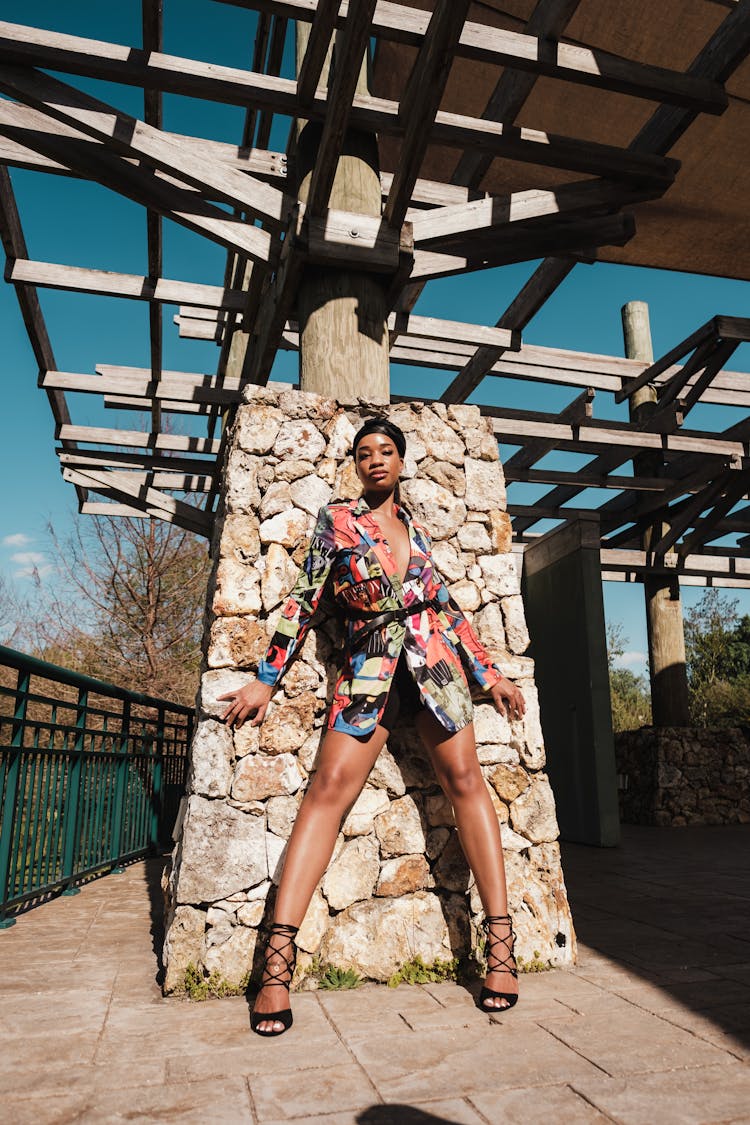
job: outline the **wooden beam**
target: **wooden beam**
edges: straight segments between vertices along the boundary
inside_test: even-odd
[[[549,452],[556,448],[555,444],[551,439],[540,439],[527,444],[510,457],[504,464],[504,470],[530,467],[535,461],[539,460]],[[560,412],[558,417],[559,421],[570,424],[574,426],[592,418],[595,393],[594,388],[587,388]]]
[[[169,452],[159,453],[134,451],[78,449],[71,451],[58,447],[54,450],[61,464],[74,467],[134,469],[134,470],[179,472],[201,476],[210,476],[216,472],[216,460],[180,456]]]
[[[520,483],[566,485],[573,485],[581,489],[589,488],[619,490],[625,489],[637,492],[662,493],[671,483],[670,478],[631,476],[592,472],[586,467],[579,470],[561,470],[538,468],[520,468],[503,461],[503,468],[506,484]]]
[[[156,488],[143,486],[128,479],[129,474],[113,470],[102,472],[97,470],[64,468],[63,479],[105,496],[110,496],[131,506],[205,537],[210,537],[213,520],[210,514],[187,503],[166,495]]]
[[[750,476],[746,473],[737,473],[735,479],[730,479],[727,485],[725,493],[714,505],[711,511],[700,520],[695,522],[692,532],[685,537],[677,548],[679,556],[689,556],[713,538],[717,538],[721,533],[718,526],[725,515],[743,498],[747,495],[750,484]]]
[[[175,434],[164,434],[152,435],[143,431],[124,430],[109,428],[66,424],[58,427],[56,436],[61,442],[72,441],[100,445],[109,445],[117,447],[202,454],[218,454],[220,444],[218,440]]]
[[[325,121],[328,114],[328,99],[316,95],[309,107],[300,105],[295,81],[161,54],[146,55],[138,49],[0,21],[0,60],[12,64],[32,65],[140,86],[153,86],[169,92],[243,105],[252,104],[281,113]],[[463,149],[470,146],[511,159],[607,177],[672,182],[678,162],[646,153],[530,130],[438,111],[430,142]],[[357,94],[349,119],[350,126],[397,136],[404,134],[397,102]]]
[[[454,49],[457,56],[493,65],[528,70],[533,73],[619,92],[656,101],[692,106],[699,112],[721,113],[726,107],[726,96],[720,86],[714,81],[637,62],[583,45],[556,43],[554,51],[549,49],[549,43],[533,35],[516,32],[468,20]],[[429,12],[381,0],[375,9],[372,32],[379,37],[419,47],[428,33]],[[305,0],[227,0],[238,6],[286,14],[291,18],[310,21],[316,9]],[[340,8],[339,25],[349,19],[351,4],[344,0]]]
[[[515,192],[506,197],[490,196],[477,201],[432,209],[418,214],[412,221],[415,245],[418,250],[432,248],[449,251],[452,245],[464,246],[475,240],[480,253],[482,243],[509,228],[538,223],[542,219],[568,219],[588,217],[601,211],[633,204],[663,194],[662,188],[633,191],[610,181],[588,180],[583,182],[562,185],[550,190],[537,189]]]
[[[404,220],[415,184],[429,143],[431,129],[440,105],[450,72],[455,48],[459,39],[471,0],[438,0],[431,17],[401,100],[399,110],[404,130],[400,156],[384,211],[384,218],[391,225],[398,228]]]
[[[141,275],[124,274],[75,266],[22,259],[13,261],[9,258],[5,272],[6,280],[17,284],[163,303],[210,308],[214,317],[217,310],[243,311],[245,296],[242,292],[198,283],[175,281],[159,277],[155,279]]]
[[[327,208],[349,120],[363,58],[367,49],[376,0],[360,0],[336,41],[333,77],[327,92],[327,109],[306,200],[307,211],[312,216],[320,216]],[[311,95],[304,100],[309,104],[312,99]]]
[[[189,152],[179,143],[164,135],[158,127],[153,127],[63,82],[37,70],[0,65],[0,89],[46,115],[109,145],[121,154],[141,160],[194,187],[207,197],[229,203],[279,226],[285,223],[293,200],[278,189],[246,173],[201,156],[192,145]]]
[[[22,139],[26,144],[55,158],[59,157],[81,174],[168,217],[192,230],[258,261],[264,263],[275,257],[276,249],[268,233],[235,220],[224,211],[202,200],[196,193],[167,182],[151,170],[131,163],[91,141],[78,131],[55,122],[45,115],[22,105],[0,99],[0,133]]]
[[[305,55],[297,77],[297,94],[303,104],[311,101],[317,90],[326,58],[336,26],[341,0],[319,0],[314,16]]]

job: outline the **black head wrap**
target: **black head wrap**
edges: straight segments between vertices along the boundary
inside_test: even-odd
[[[364,437],[372,433],[381,433],[390,438],[396,448],[400,458],[404,460],[406,449],[406,439],[401,429],[393,423],[383,418],[375,418],[368,419],[353,438],[352,455],[355,456],[357,446]]]

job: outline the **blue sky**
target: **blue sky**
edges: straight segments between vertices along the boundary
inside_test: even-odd
[[[34,566],[44,569],[45,527],[50,520],[63,531],[77,518],[73,489],[63,483],[54,451],[54,426],[45,394],[36,387],[37,371],[12,288],[4,283],[0,287],[0,335],[7,402],[0,418],[0,443],[5,469],[0,538],[0,571],[24,588]],[[721,279],[599,264],[578,266],[525,332],[525,342],[619,355],[623,353],[620,307],[632,298],[649,302],[655,353],[661,354],[714,314],[747,315],[748,284]],[[31,172],[13,171],[12,176],[31,258],[134,273],[146,272],[145,214],[140,207],[96,185]],[[92,373],[97,362],[144,366],[148,364],[148,315],[143,303],[41,290],[41,300],[58,369]],[[233,66],[250,66],[256,16],[251,12],[209,0],[165,0],[165,52]],[[82,0],[63,5],[46,0],[2,0],[2,19],[133,45],[140,44],[140,4],[111,4]],[[533,269],[533,262],[429,284],[416,308],[419,313],[492,325]],[[167,221],[164,225],[164,276],[220,284],[226,258],[220,247]],[[243,110],[169,95],[164,98],[165,128],[237,143],[242,132]],[[577,393],[554,387],[487,378],[472,401],[549,411],[558,410]],[[607,618],[624,623],[632,668],[641,669],[646,648],[642,590],[639,585],[604,584]],[[177,308],[164,307],[164,368],[214,372],[218,354],[215,344],[180,339],[172,318]],[[451,377],[449,373],[393,366],[393,391],[414,396],[439,394]],[[141,427],[137,415],[105,411],[91,396],[68,396],[74,423]],[[133,115],[142,116],[141,99],[137,90],[88,80],[75,80],[80,86]],[[738,411],[700,406],[691,415],[691,427],[722,429],[739,418]],[[611,396],[599,392],[594,407],[596,417],[626,418],[627,406],[616,407]],[[282,352],[273,373],[275,378],[296,378],[296,356]],[[510,499],[525,503],[545,491],[531,486],[514,486]],[[285,148],[287,123],[278,121],[269,147]],[[747,345],[733,356],[732,369],[750,370]],[[688,606],[700,598],[700,590],[685,588],[684,599]],[[738,592],[741,612],[750,612],[750,593]],[[571,468],[570,456],[558,455],[547,463]]]

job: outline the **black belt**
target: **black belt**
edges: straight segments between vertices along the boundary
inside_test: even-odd
[[[405,607],[400,607],[396,609],[383,612],[372,617],[362,614],[350,613],[350,616],[364,620],[365,624],[356,631],[352,639],[357,642],[364,639],[377,629],[397,621],[403,622],[406,618],[430,608],[437,611],[440,607],[439,599],[435,598]]]

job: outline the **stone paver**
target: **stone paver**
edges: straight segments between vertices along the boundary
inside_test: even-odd
[[[92,881],[76,896],[56,899],[19,917],[16,926],[0,933],[5,969],[0,980],[0,1097],[4,1125],[80,1122],[177,1122],[324,1125],[523,1125],[558,1121],[573,1125],[610,1121],[633,1125],[720,1125],[750,1121],[750,904],[746,875],[750,827],[719,829],[626,829],[623,847],[609,850],[564,846],[565,871],[581,948],[576,970],[522,976],[520,1004],[508,1014],[489,1017],[476,1009],[471,992],[452,983],[390,989],[372,984],[347,992],[306,992],[293,996],[294,1028],[278,1041],[252,1036],[244,997],[195,1004],[161,996],[159,984],[161,858],[132,865],[124,873]]]

